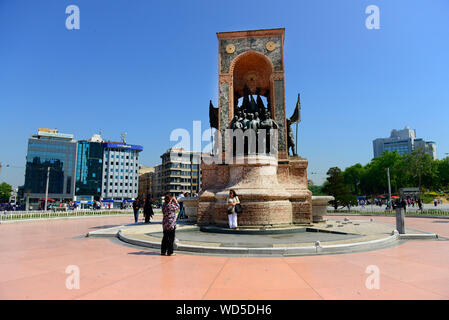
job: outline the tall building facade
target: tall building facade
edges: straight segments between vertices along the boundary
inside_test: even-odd
[[[154,167],[155,170],[153,178],[153,183],[152,188],[153,192],[152,195],[154,200],[162,200],[160,199],[164,196],[162,187],[163,189],[162,182],[162,168],[163,170],[162,163]]]
[[[103,167],[103,158],[104,148],[102,140],[99,135],[94,135],[91,139],[87,140],[78,141],[78,146],[76,166],[76,181],[75,192],[76,196],[92,196],[96,200],[100,200],[102,195]]]
[[[419,148],[423,148],[435,161],[436,157],[436,144],[431,141],[425,141],[422,139],[416,137],[416,129],[411,130],[407,125],[404,129],[400,130],[393,129],[391,133],[389,138],[380,138],[373,140],[373,149],[374,157],[380,157],[384,151],[392,152],[395,151],[402,155],[405,154],[409,154],[413,151]]]
[[[143,147],[139,145],[132,145],[121,142],[105,142],[103,145],[104,149],[103,162],[103,178],[102,199],[114,202],[121,202],[137,198],[138,194],[139,172],[139,154],[143,149]]]
[[[59,133],[57,129],[39,128],[38,133],[30,137],[28,141],[28,147],[26,159],[25,181],[24,188],[24,195],[27,199],[28,203],[38,203],[40,199],[45,198],[47,175],[47,171],[49,180],[48,187],[48,197],[61,201],[73,199],[75,192],[75,171],[77,152],[77,142],[72,134],[67,134]]]
[[[95,135],[88,140],[75,141],[73,135],[59,133],[57,129],[40,128],[37,135],[33,135],[29,138],[23,195],[29,205],[34,209],[40,208],[40,199],[44,199],[47,185],[47,173],[49,169],[48,197],[54,199],[57,203],[83,199],[99,200],[112,203],[110,207],[117,207],[123,202],[131,202],[138,196],[139,176],[139,154],[144,148],[139,145],[131,145],[124,142],[105,142],[100,135]]]
[[[201,188],[201,173],[200,169],[201,153],[199,152],[186,151],[181,148],[171,148],[161,155],[162,163],[160,169],[160,187],[158,196],[162,196],[167,193],[170,193],[177,196],[182,192],[187,192],[191,194],[198,193]]]
[[[153,183],[154,178],[155,168],[151,167],[141,166],[139,170],[139,190],[138,195],[140,199],[144,199],[149,193],[153,198],[154,196],[154,189],[153,191],[154,181]]]

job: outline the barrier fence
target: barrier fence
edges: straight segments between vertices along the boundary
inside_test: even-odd
[[[69,217],[93,216],[110,215],[129,215],[133,213],[132,209],[114,210],[115,209],[105,210],[98,210],[80,209],[78,210],[56,211],[6,211],[0,212],[0,222],[7,221],[17,220],[40,219],[58,218]]]
[[[369,215],[383,215],[381,214],[390,215],[395,215],[395,210],[360,210],[356,209],[352,210],[346,210],[348,209],[340,210],[328,209],[327,212],[329,214],[346,214]],[[449,216],[449,210],[441,209],[424,209],[422,210],[406,210],[404,215],[432,216]]]

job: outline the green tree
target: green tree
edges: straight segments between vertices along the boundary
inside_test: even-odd
[[[392,192],[397,193],[400,188],[405,186],[407,178],[404,174],[406,168],[404,157],[395,151],[393,152],[385,152],[379,157],[374,158],[370,163],[365,166],[360,183],[361,189],[364,194],[385,194],[388,192],[387,169],[388,167],[390,170],[390,180]]]
[[[360,195],[361,193],[360,186],[362,175],[363,177],[364,170],[363,166],[359,163],[356,164],[345,169],[343,173],[344,179],[345,184],[349,187],[350,191],[355,195]]]
[[[12,188],[11,185],[10,185],[5,182],[4,182],[0,184],[0,202],[2,203],[6,203],[8,202],[11,195]]]
[[[413,183],[419,187],[424,186],[429,188],[436,187],[434,184],[437,172],[437,167],[434,165],[433,160],[429,154],[425,153],[424,148],[418,148],[411,153],[406,156],[407,168],[407,173],[412,179]]]
[[[327,194],[323,192],[323,186],[309,185],[308,188],[312,193],[315,196],[322,196],[327,195]]]
[[[356,205],[357,203],[356,197],[350,193],[350,190],[344,182],[344,177],[342,171],[337,167],[333,167],[328,170],[327,174],[328,176],[327,181],[324,185],[322,191],[327,194],[333,196],[336,200],[330,201],[331,205],[337,210],[339,206]]]
[[[445,157],[447,158],[437,161],[437,175],[439,182],[440,186],[445,189],[445,191],[449,189],[449,157]]]

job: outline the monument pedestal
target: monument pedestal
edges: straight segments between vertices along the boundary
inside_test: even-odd
[[[307,160],[297,157],[279,161],[274,156],[258,155],[250,155],[234,159],[233,164],[207,164],[203,162],[201,166],[203,189],[199,196],[198,203],[198,214],[197,218],[198,224],[211,224],[219,226],[224,226],[228,224],[227,209],[227,199],[230,189],[235,189],[244,211],[238,217],[238,226],[257,226],[274,227],[295,224],[307,224],[312,222],[311,192],[307,188]]]

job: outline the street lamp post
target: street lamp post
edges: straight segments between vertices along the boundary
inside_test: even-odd
[[[385,169],[387,170],[387,174],[388,186],[389,200],[389,204],[391,207],[391,188],[390,177],[390,173],[389,168]]]
[[[45,205],[44,209],[46,212],[47,208],[48,195],[49,179],[50,167],[47,167],[47,172],[46,183],[45,200]]]

